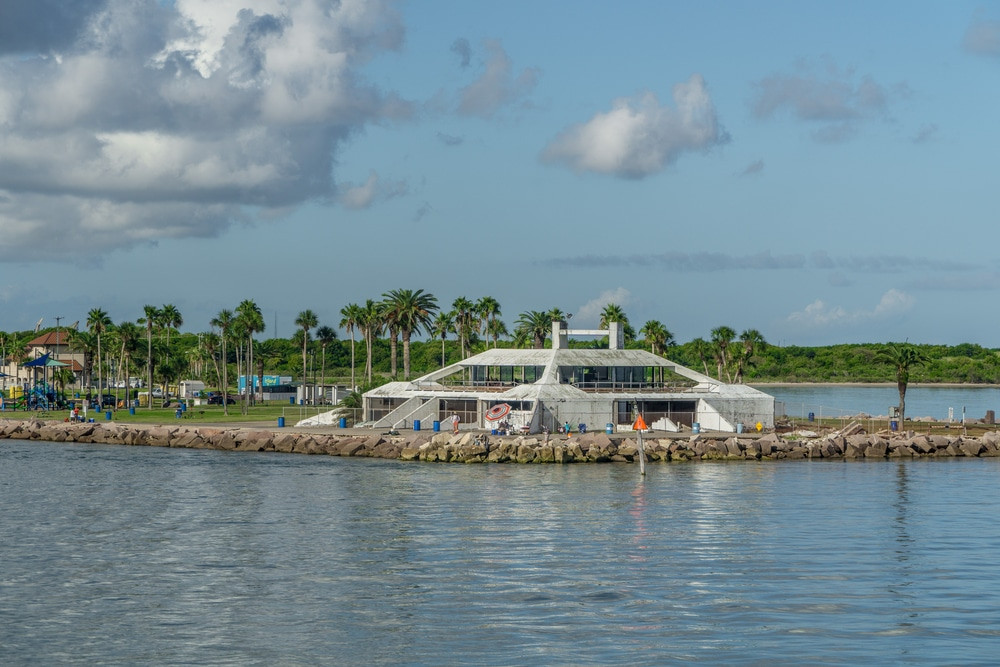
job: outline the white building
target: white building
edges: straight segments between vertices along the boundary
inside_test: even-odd
[[[604,430],[609,423],[616,430],[629,430],[639,413],[652,430],[677,431],[682,425],[707,430],[732,432],[759,423],[766,429],[774,426],[774,397],[747,386],[726,384],[643,350],[625,350],[622,324],[612,322],[608,330],[568,330],[565,322],[553,322],[553,344],[551,349],[492,349],[411,381],[388,383],[363,394],[364,424],[378,428],[410,428],[418,421],[424,429],[436,422],[446,423],[456,413],[463,425],[494,429],[498,424],[486,419],[487,411],[505,403],[511,410],[503,419],[512,431],[538,432],[546,428],[553,431],[567,421],[575,432],[582,423],[590,430]],[[609,349],[568,349],[568,336],[609,336]]]

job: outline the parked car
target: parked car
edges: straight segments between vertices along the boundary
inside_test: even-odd
[[[111,394],[103,394],[101,397],[101,407],[115,407],[117,403],[118,399],[115,395]]]
[[[214,394],[209,396],[207,400],[207,405],[222,405],[223,398],[223,394]],[[235,404],[235,400],[231,397],[226,397],[226,402],[229,406]]]

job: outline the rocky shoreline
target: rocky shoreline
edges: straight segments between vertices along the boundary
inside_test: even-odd
[[[239,428],[57,422],[37,420],[1,420],[0,439],[19,439],[58,442],[147,446],[379,458],[409,461],[480,463],[561,463],[638,462],[639,451],[637,438],[592,433],[546,438],[539,436],[492,436],[471,432],[455,435],[445,433],[365,434],[320,433],[260,428]],[[807,432],[745,436],[718,434],[698,434],[687,437],[660,438],[648,433],[642,440],[648,462],[727,460],[834,459],[875,459],[928,457],[1000,457],[1000,431],[988,431],[980,437],[902,434],[868,434],[856,423],[843,430],[822,436]]]

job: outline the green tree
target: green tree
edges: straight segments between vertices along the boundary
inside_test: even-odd
[[[486,334],[493,339],[493,347],[496,348],[500,337],[508,336],[509,334],[506,324],[502,320],[496,319],[491,319],[487,324]]]
[[[537,311],[525,311],[519,315],[517,322],[516,335],[519,341],[525,343],[531,339],[534,349],[540,349],[544,348],[545,339],[551,334],[553,321],[551,317],[552,311],[547,312]]]
[[[475,303],[475,309],[479,316],[479,329],[485,332],[489,335],[490,331],[495,328],[494,323],[501,314],[501,307],[498,301],[492,296],[483,296]],[[496,338],[494,338],[494,347],[496,347]]]
[[[244,399],[244,406],[248,409],[249,405],[255,402],[256,393],[253,389],[252,377],[253,373],[254,334],[265,330],[266,326],[261,309],[252,299],[245,299],[236,307],[236,314],[239,329],[244,338],[242,342],[245,346],[246,372],[246,393]]]
[[[166,304],[159,310],[159,320],[166,332],[167,336],[167,343],[169,348],[171,329],[179,328],[183,323],[183,317],[177,308],[171,304]]]
[[[466,346],[472,335],[474,330],[478,331],[476,325],[477,320],[476,315],[475,306],[470,300],[463,296],[455,299],[452,305],[452,315],[455,332],[460,342],[460,351],[462,360],[466,358]]]
[[[102,353],[102,336],[112,325],[112,321],[106,312],[99,308],[94,308],[89,311],[86,322],[89,332],[96,338],[97,348],[98,390],[99,395],[104,387]]]
[[[210,322],[211,326],[219,328],[220,332],[221,349],[222,393],[223,393],[222,402],[224,414],[228,416],[228,367],[227,340],[235,318],[234,313],[227,309],[223,309]]]
[[[766,346],[766,342],[760,332],[755,329],[747,329],[742,332],[739,337],[740,345],[735,356],[736,368],[736,383],[743,383],[745,367],[752,365],[752,360],[754,356]]]
[[[728,347],[736,336],[735,330],[727,326],[719,326],[711,331],[713,344],[717,366],[717,376],[718,380],[722,381],[722,373],[724,368],[729,382],[732,383],[732,378],[729,368]]]
[[[143,309],[144,311],[144,317],[138,319],[136,324],[145,324],[146,328],[147,348],[147,355],[146,366],[147,374],[148,408],[152,410],[153,404],[152,398],[153,376],[153,371],[154,363],[152,349],[152,332],[160,317],[160,311],[154,306],[146,304]]]
[[[927,362],[928,358],[926,354],[914,345],[905,342],[903,343],[890,343],[884,348],[880,349],[877,355],[880,361],[893,367],[895,373],[899,398],[899,424],[903,425],[905,418],[905,397],[909,380],[911,368]]]
[[[443,368],[446,364],[445,345],[448,333],[453,330],[454,324],[453,316],[451,312],[439,311],[432,324],[432,333],[435,337],[439,337],[441,341],[441,367]]]
[[[358,327],[361,332],[366,344],[366,378],[368,383],[372,383],[373,367],[373,353],[375,340],[381,332],[383,327],[382,311],[378,303],[369,298],[361,309]]]
[[[646,341],[650,346],[651,353],[658,355],[663,354],[665,348],[674,344],[674,338],[672,333],[660,322],[656,320],[648,320],[639,331],[644,335]]]
[[[383,294],[390,320],[397,326],[402,338],[403,348],[404,379],[409,379],[410,371],[410,345],[413,332],[423,330],[430,330],[433,314],[438,309],[436,297],[419,289],[415,291],[407,289],[399,289]]]
[[[709,359],[712,355],[712,345],[707,341],[700,337],[692,340],[691,343],[692,350],[696,357],[702,362],[705,376],[709,376],[710,374],[707,364]]]
[[[361,318],[363,313],[361,307],[354,302],[343,307],[340,312],[342,318],[339,325],[347,331],[351,338],[351,387],[354,391],[357,387],[356,377],[355,348],[355,340],[354,336],[355,330],[359,327]]]
[[[316,332],[316,339],[320,342],[322,354],[321,367],[321,392],[320,390],[321,398],[325,398],[325,386],[326,377],[325,373],[326,359],[326,353],[328,345],[336,339],[336,332],[333,328],[324,325],[319,327]]]
[[[127,395],[130,388],[129,378],[132,366],[132,359],[139,349],[141,335],[141,331],[137,325],[129,320],[119,324],[113,331],[119,347],[119,368],[120,378],[124,383]]]
[[[307,350],[309,339],[309,331],[318,325],[318,318],[313,311],[307,309],[299,313],[295,320],[295,325],[302,330],[302,383],[304,392],[307,382]]]

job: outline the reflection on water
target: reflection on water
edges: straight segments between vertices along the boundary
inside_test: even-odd
[[[686,661],[729,664],[989,663],[998,647],[1000,586],[991,564],[998,544],[991,501],[1000,464],[994,459],[937,461],[650,464],[644,477],[631,465],[437,465],[315,457],[8,442],[0,443],[0,486],[7,509],[0,516],[0,651],[6,664],[94,663],[217,664],[666,664]]]

